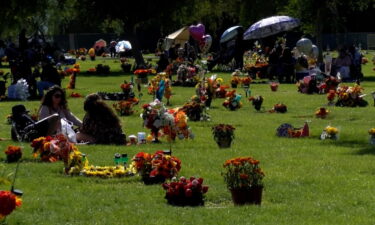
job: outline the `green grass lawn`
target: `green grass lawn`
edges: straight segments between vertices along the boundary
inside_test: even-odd
[[[326,95],[307,95],[298,93],[295,84],[282,84],[277,92],[272,92],[267,84],[252,84],[251,89],[253,95],[262,95],[265,99],[263,106],[267,109],[280,102],[288,105],[288,112],[284,114],[257,113],[247,100],[243,98],[243,108],[235,112],[229,111],[221,106],[223,99],[215,99],[209,112],[213,121],[207,122],[188,122],[196,136],[194,140],[177,140],[173,145],[173,154],[183,160],[180,175],[203,177],[210,188],[206,196],[206,203],[204,207],[175,207],[167,205],[164,196],[164,191],[160,185],[145,186],[138,177],[118,179],[105,179],[81,177],[68,177],[63,174],[63,163],[41,163],[32,159],[32,150],[28,143],[0,142],[0,150],[11,144],[23,145],[24,155],[20,168],[16,187],[24,191],[23,205],[6,219],[9,224],[187,224],[375,224],[375,196],[374,192],[375,180],[375,147],[369,146],[367,130],[375,126],[375,109],[371,95],[366,96],[369,106],[362,108],[351,108],[329,107],[331,114],[327,119],[318,119],[313,116],[316,109],[327,104]],[[265,187],[262,206],[251,206],[235,207],[221,175],[223,161],[236,156],[252,156],[261,161],[260,165],[266,174],[264,181]],[[77,79],[75,91],[85,95],[98,91],[117,92],[122,81],[130,78],[130,74],[120,73],[120,63],[109,59],[103,60],[80,62],[82,72]],[[95,145],[79,146],[80,151],[86,153],[92,165],[113,165],[113,153],[127,153],[131,156],[140,151],[152,152],[156,150],[169,148],[169,144],[164,140],[162,144],[150,144],[138,146],[113,146]],[[213,139],[211,132],[211,126],[218,123],[227,123],[236,126],[234,143],[230,149],[219,149]],[[302,126],[305,120],[309,120],[311,137],[300,139],[277,138],[274,130],[282,123],[290,123],[297,127]],[[140,131],[146,131],[139,116],[142,104],[152,100],[152,96],[145,94],[137,108],[138,112],[131,116],[121,118],[123,128],[127,135],[134,134]],[[10,138],[10,126],[6,124],[6,116],[11,112],[11,106],[20,102],[0,102],[0,137]],[[172,107],[182,106],[195,92],[193,88],[173,87]],[[107,76],[87,76],[83,72],[89,68],[103,62],[109,64],[114,74]],[[371,62],[363,67],[366,80],[362,84],[368,94],[375,90],[375,73]],[[329,124],[340,128],[340,139],[336,141],[318,139],[323,128]],[[69,99],[69,108],[80,118],[84,117],[83,99]],[[39,108],[39,101],[22,102],[30,110]],[[0,163],[6,166],[7,173],[13,171],[15,164]],[[230,73],[219,73],[225,82],[229,82]],[[4,160],[6,154],[0,153],[0,161]],[[67,77],[62,83],[65,87],[69,81]],[[239,93],[244,94],[244,89],[238,88]],[[0,186],[0,189],[9,189],[9,186]]]

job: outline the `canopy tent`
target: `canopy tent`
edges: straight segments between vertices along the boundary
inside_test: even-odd
[[[93,47],[95,50],[98,46],[98,48],[106,47],[107,46],[107,42],[105,40],[101,39],[100,39],[96,41]]]
[[[165,48],[168,49],[173,45],[177,44],[181,44],[182,45],[189,40],[190,35],[189,30],[187,26],[186,26],[166,36],[165,41]]]

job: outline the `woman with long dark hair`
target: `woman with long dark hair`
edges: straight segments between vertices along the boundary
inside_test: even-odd
[[[39,120],[49,117],[52,115],[56,114],[58,115],[58,119],[63,119],[72,124],[79,127],[82,125],[82,121],[72,114],[68,108],[65,91],[60,87],[56,85],[50,88],[44,96],[39,110]],[[59,128],[59,126],[57,126],[54,132],[58,132]],[[51,124],[51,126],[55,126],[53,125]]]
[[[99,95],[95,94],[91,94],[86,97],[84,104],[84,109],[86,113],[84,117],[82,127],[77,135],[77,142],[86,142],[98,144],[117,144],[121,145],[126,143],[125,135],[122,130],[119,118],[115,114],[113,110],[103,101]]]

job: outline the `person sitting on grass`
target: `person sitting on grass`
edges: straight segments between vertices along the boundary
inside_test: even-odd
[[[115,114],[111,108],[104,102],[98,94],[91,94],[86,97],[84,104],[84,109],[86,113],[84,117],[82,127],[77,135],[77,142],[86,142],[96,144],[113,144],[122,145],[126,144],[126,137],[122,130],[119,118]]]
[[[82,125],[82,121],[72,114],[68,108],[65,91],[59,86],[55,85],[50,88],[42,99],[42,103],[39,110],[39,119],[41,120],[55,114],[59,115],[58,116],[58,122],[60,122],[60,119],[65,119],[69,123],[79,127]],[[50,126],[53,126],[53,130],[51,127],[49,128],[50,132],[49,133],[50,135],[55,134],[61,131],[60,123],[56,124],[50,124]]]

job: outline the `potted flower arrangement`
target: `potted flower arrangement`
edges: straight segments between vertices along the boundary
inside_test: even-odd
[[[322,107],[320,109],[315,112],[315,116],[318,118],[322,118],[322,119],[326,118],[329,113],[329,110],[325,109],[327,108]]]
[[[4,152],[5,152],[7,160],[5,160],[9,163],[16,162],[22,157],[22,152],[21,147],[17,146],[9,145]]]
[[[114,109],[117,111],[120,116],[128,116],[133,114],[134,112],[132,107],[138,103],[138,101],[136,102],[124,100],[125,101],[120,101],[116,103],[113,104]]]
[[[2,224],[7,216],[12,213],[15,209],[20,207],[22,204],[22,199],[10,191],[0,191],[0,220],[1,224]]]
[[[367,101],[363,99],[362,91],[365,90],[359,85],[355,85],[354,87],[344,86],[342,86],[338,88],[336,93],[338,97],[338,99],[336,103],[336,106],[349,107],[354,107],[358,106],[360,107],[364,107],[368,105]]]
[[[254,159],[250,157],[238,157],[226,161],[223,166],[225,170],[222,174],[229,190],[230,190],[232,195],[232,199],[235,205],[254,204],[260,205],[262,199],[263,185],[262,180],[265,175],[259,166],[259,161]]]
[[[142,178],[143,182],[146,184],[150,184],[163,183],[166,179],[170,179],[177,175],[181,168],[181,161],[176,157],[164,153],[164,151],[157,151],[153,154],[146,153],[144,152],[140,152],[136,154],[133,158],[133,165]]]
[[[375,128],[371,128],[368,132],[370,136],[370,144],[375,145]]]
[[[274,92],[276,92],[278,89],[279,83],[277,82],[271,82],[270,85],[271,90]]]
[[[182,109],[186,114],[188,116],[189,120],[194,121],[200,121],[202,116],[204,105],[200,103],[193,101],[186,103],[182,108]]]
[[[283,113],[287,112],[287,106],[285,104],[279,103],[277,104],[273,105],[275,106],[268,112],[274,113],[272,112]]]
[[[339,139],[338,138],[339,129],[335,127],[331,126],[327,126],[323,131],[320,137],[321,140],[328,139],[335,140]]]
[[[257,111],[260,111],[263,101],[263,97],[262,96],[258,96],[254,97],[253,96],[249,98],[249,101],[252,101],[252,104]]]
[[[96,69],[96,73],[99,74],[110,74],[110,67],[108,65],[98,64],[97,64],[95,68]]]
[[[215,140],[220,148],[229,148],[234,138],[234,132],[235,128],[231,125],[225,124],[219,124],[213,127],[212,128],[212,132]]]
[[[197,206],[204,205],[204,195],[208,190],[208,186],[203,185],[203,178],[197,178],[191,176],[189,180],[182,176],[179,179],[173,178],[171,183],[165,183],[162,185],[165,191],[166,189],[166,194],[165,198],[167,199],[168,204],[176,206]]]

